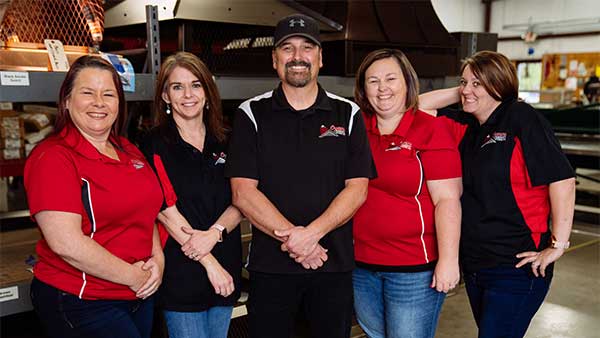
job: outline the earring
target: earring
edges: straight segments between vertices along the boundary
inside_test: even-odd
[[[205,105],[205,109],[208,110],[209,110],[209,106],[208,101]]]
[[[171,114],[171,105],[168,103],[167,102],[166,109],[166,113],[167,115]]]

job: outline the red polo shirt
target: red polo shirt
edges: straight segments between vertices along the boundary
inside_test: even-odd
[[[138,149],[122,137],[123,149],[117,149],[119,160],[112,159],[98,152],[94,146],[86,140],[74,126],[69,125],[60,132],[44,141],[33,150],[27,161],[24,174],[25,184],[31,215],[47,210],[75,213],[82,216],[82,232],[114,255],[130,263],[147,259],[151,254],[154,222],[162,202],[161,188],[152,170]],[[53,252],[42,238],[36,246],[38,261],[34,268],[35,277],[48,284],[84,299],[136,299],[135,294],[127,286],[110,282],[87,274],[75,268]]]
[[[434,207],[426,184],[427,180],[437,180],[461,177],[461,167],[459,154],[452,136],[444,123],[421,111],[406,111],[394,133],[387,135],[381,135],[378,130],[376,117],[364,115],[371,149],[378,174],[377,178],[370,181],[367,200],[354,216],[354,228],[355,254],[357,262],[384,267],[398,267],[421,266],[430,268],[438,257],[437,244],[434,222]]]

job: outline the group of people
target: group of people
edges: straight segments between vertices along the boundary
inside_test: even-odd
[[[163,313],[170,337],[226,338],[233,307],[240,294],[242,259],[239,223],[244,216],[252,223],[252,241],[246,268],[250,273],[248,312],[251,338],[291,337],[297,313],[304,313],[312,337],[349,338],[353,312],[368,337],[433,337],[445,294],[459,283],[461,268],[480,337],[522,337],[549,289],[554,263],[568,247],[574,207],[574,173],[544,117],[517,98],[517,72],[504,55],[482,51],[464,60],[459,87],[420,94],[417,75],[403,52],[388,48],[369,53],[357,71],[354,102],[330,93],[317,82],[323,54],[318,24],[308,16],[296,14],[282,19],[275,28],[272,64],[281,82],[277,88],[241,103],[230,130],[225,127],[219,94],[210,70],[196,56],[182,51],[165,59],[158,76],[154,106],[158,124],[137,148],[121,136],[127,113],[121,82],[111,65],[99,58],[85,55],[73,63],[61,88],[55,133],[32,151],[24,173],[30,211],[42,232],[31,290],[32,303],[50,337],[150,337],[155,299]],[[462,111],[443,108],[460,100]]]

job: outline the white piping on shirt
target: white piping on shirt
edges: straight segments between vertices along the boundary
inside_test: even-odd
[[[427,263],[429,263],[428,255],[426,246],[424,240],[424,235],[425,227],[423,214],[421,205],[419,200],[417,199],[420,194],[422,189],[424,178],[423,168],[422,163],[419,157],[419,153],[420,152],[416,151],[415,156],[419,164],[420,174],[419,186],[417,193],[414,197],[416,202],[418,206],[420,219],[421,223],[421,233],[420,238],[423,248],[424,253],[424,257]]]

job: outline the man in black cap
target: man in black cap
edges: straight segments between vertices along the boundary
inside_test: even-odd
[[[247,267],[250,272],[250,295],[248,308],[251,338],[285,338],[291,335],[296,314],[302,310],[308,320],[312,337],[349,338],[352,315],[352,271],[354,264],[351,218],[366,198],[368,179],[374,177],[375,173],[362,116],[357,105],[352,102],[325,91],[317,82],[318,73],[322,65],[322,52],[318,24],[308,16],[296,14],[282,19],[276,27],[272,55],[273,66],[282,82],[276,89],[250,99],[241,104],[235,118],[226,167],[226,175],[231,178],[233,202],[253,223],[253,238]]]

